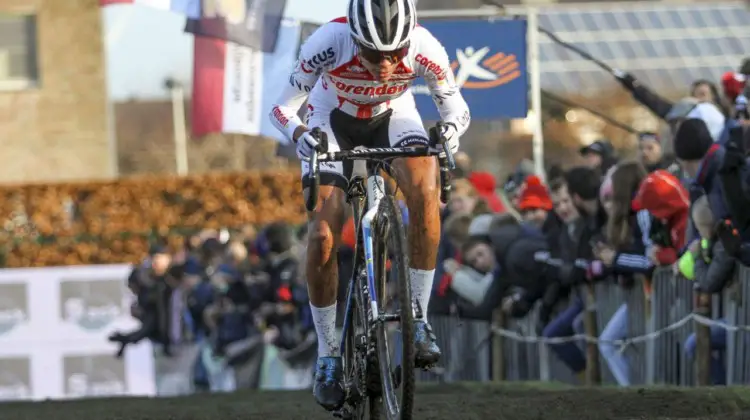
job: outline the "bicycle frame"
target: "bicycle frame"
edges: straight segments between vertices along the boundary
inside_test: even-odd
[[[367,169],[367,178],[363,182],[361,178],[353,179],[353,184],[350,188],[349,199],[356,202],[352,203],[354,210],[354,221],[358,239],[355,251],[355,263],[347,291],[345,316],[343,324],[340,349],[344,350],[346,342],[346,336],[351,320],[350,312],[352,301],[355,297],[354,293],[360,290],[369,301],[368,315],[366,322],[378,319],[380,315],[378,305],[378,297],[375,282],[373,239],[372,230],[379,204],[385,194],[385,179],[379,174],[375,163],[368,161],[366,165]],[[367,284],[363,285],[358,284],[362,260],[365,264]],[[367,202],[365,207],[362,202],[365,197]],[[360,243],[364,249],[359,249]],[[368,325],[368,333],[371,325]],[[361,232],[358,231],[361,225]],[[351,190],[356,190],[353,194]],[[364,255],[359,254],[362,251]]]

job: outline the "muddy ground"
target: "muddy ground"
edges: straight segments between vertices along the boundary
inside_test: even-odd
[[[485,420],[545,420],[694,419],[750,420],[750,391],[741,389],[631,389],[627,390],[607,389],[543,389],[537,386],[504,384],[498,385],[459,384],[455,385],[421,385],[414,418],[421,420]],[[310,392],[274,392],[266,391],[216,395],[203,395],[184,398],[154,399],[122,398],[57,402],[15,403],[0,404],[0,419],[17,420],[169,420],[243,420],[328,419],[333,418],[315,405]]]

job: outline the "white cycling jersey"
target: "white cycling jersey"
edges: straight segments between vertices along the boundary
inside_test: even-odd
[[[399,107],[415,107],[409,87],[418,76],[424,78],[440,114],[442,121],[455,124],[458,136],[464,134],[470,122],[469,109],[456,84],[447,53],[441,43],[426,29],[418,26],[413,33],[408,52],[388,82],[380,82],[361,64],[357,47],[350,34],[346,17],[331,21],[318,28],[303,44],[298,61],[278,102],[272,109],[270,116],[276,128],[283,132],[291,139],[296,128],[303,124],[297,114],[304,101],[308,99],[308,119],[311,113],[330,112],[335,109],[339,109],[347,114],[360,119],[374,118],[390,109],[397,111]]]

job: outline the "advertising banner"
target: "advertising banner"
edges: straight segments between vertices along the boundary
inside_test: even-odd
[[[446,48],[456,80],[471,111],[472,119],[499,119],[526,118],[528,109],[528,92],[526,31],[527,25],[525,20],[456,20],[458,21],[422,19],[419,23],[429,30]],[[418,108],[424,120],[433,121],[440,118],[424,80],[416,80],[412,88]]]
[[[97,396],[130,395],[153,396],[155,392],[153,353],[151,344],[145,341],[129,347],[122,359],[114,357],[118,347],[107,340],[114,331],[131,331],[139,327],[138,321],[131,317],[129,308],[135,299],[125,285],[130,269],[130,265],[104,265],[99,266],[60,267],[0,270],[0,400],[39,399],[58,399]]]

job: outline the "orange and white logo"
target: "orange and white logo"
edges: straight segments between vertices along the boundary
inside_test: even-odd
[[[476,51],[473,47],[468,47],[463,50],[457,48],[456,53],[457,60],[451,62],[451,68],[456,76],[456,82],[459,87],[466,89],[490,89],[508,83],[521,76],[520,64],[517,60],[515,54],[507,55],[501,52],[496,53],[487,58],[485,58],[490,52],[490,48],[486,46]]]

